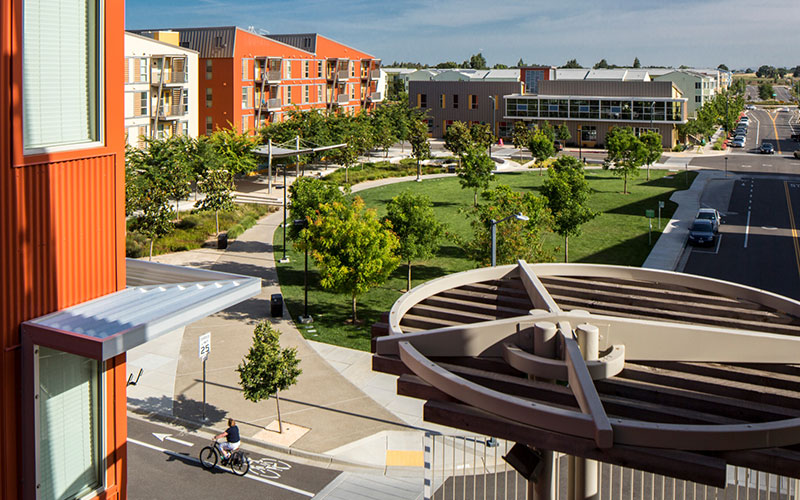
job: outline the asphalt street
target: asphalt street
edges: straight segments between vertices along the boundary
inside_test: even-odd
[[[800,249],[797,236],[797,225],[800,220],[800,176],[744,176],[735,181],[729,205],[725,207],[715,207],[723,213],[723,219],[717,244],[708,248],[689,248],[690,255],[683,270],[689,273],[727,280],[763,289],[800,300]]]
[[[791,102],[795,100],[794,96],[792,95],[789,87],[784,85],[773,85],[773,91],[776,95],[773,99],[780,101]],[[759,94],[757,85],[748,85],[746,88],[746,93],[745,97],[747,101],[757,102],[761,100]]]
[[[135,418],[128,418],[128,493],[130,499],[157,499],[164,498],[194,500],[209,498],[227,498],[232,497],[244,499],[298,500],[311,498],[341,473],[340,472],[297,463],[251,451],[243,445],[251,464],[249,473],[241,477],[234,475],[230,468],[219,465],[215,469],[206,470],[201,467],[198,457],[201,449],[211,442],[193,434],[178,431],[174,428],[145,421]]]

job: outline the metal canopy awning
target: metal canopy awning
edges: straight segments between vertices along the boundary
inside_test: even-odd
[[[347,145],[346,143],[332,145],[308,148],[292,149],[285,148],[267,145],[263,145],[257,148],[252,150],[253,154],[261,156],[272,156],[272,158],[282,158],[300,155],[303,154],[311,154],[319,152],[326,151],[343,147]]]
[[[227,273],[127,259],[127,288],[23,323],[22,328],[23,338],[37,345],[42,345],[102,361],[109,359],[176,329],[225,309],[259,294],[261,289],[261,279]]]

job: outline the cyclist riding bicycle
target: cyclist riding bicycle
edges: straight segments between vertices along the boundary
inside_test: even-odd
[[[228,420],[228,428],[222,433],[215,436],[215,439],[220,439],[225,437],[227,442],[223,442],[220,446],[223,456],[223,461],[227,461],[233,451],[237,450],[240,445],[240,438],[239,429],[234,419],[230,418]]]

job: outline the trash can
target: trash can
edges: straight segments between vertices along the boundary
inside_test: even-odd
[[[271,297],[270,305],[271,317],[283,317],[283,299],[281,294],[272,294]]]
[[[221,233],[218,235],[217,248],[220,249],[226,249],[228,245],[228,237],[227,233]]]

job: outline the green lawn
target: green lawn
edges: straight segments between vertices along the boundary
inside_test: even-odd
[[[345,170],[340,168],[324,177],[324,180],[340,185],[352,185],[367,181],[392,177],[400,177],[416,175],[417,171],[416,159],[403,159],[399,163],[395,164],[384,161],[360,163],[349,168],[347,174],[348,182],[345,184]],[[442,167],[435,165],[421,165],[420,171],[424,174],[430,174],[443,173]],[[455,158],[450,160],[454,162]]]
[[[570,238],[570,261],[641,266],[652,248],[648,243],[648,223],[644,213],[647,208],[657,211],[658,201],[666,201],[662,212],[662,224],[667,222],[677,206],[668,200],[673,191],[683,189],[687,184],[686,172],[671,176],[665,171],[651,170],[651,181],[646,181],[644,171],[639,178],[629,182],[630,195],[622,195],[622,180],[603,170],[588,170],[586,176],[593,190],[590,202],[593,209],[602,214],[584,226],[582,236]],[[455,243],[455,236],[468,237],[471,230],[467,219],[459,210],[470,207],[473,197],[472,191],[462,190],[456,178],[452,177],[389,185],[359,192],[368,206],[375,208],[380,216],[384,216],[387,202],[403,190],[430,195],[439,219],[447,224],[449,234],[437,257],[428,262],[413,267],[413,286],[442,275],[473,268],[477,264],[463,257],[463,253]],[[327,292],[320,288],[314,265],[309,261],[309,312],[314,318],[315,333],[304,332],[306,338],[368,351],[370,343],[370,325],[379,319],[381,313],[390,309],[405,287],[406,266],[402,264],[383,287],[375,289],[359,299],[359,319],[363,320],[363,325],[356,327],[344,323],[350,316],[350,303],[348,297]],[[293,318],[303,313],[303,255],[294,251],[290,245],[287,251],[292,262],[278,265],[278,271],[284,297]],[[545,177],[535,171],[497,175],[497,182],[521,191],[538,190]],[[551,233],[546,239],[547,246],[556,251],[557,261],[563,261],[563,239]],[[283,231],[275,232],[274,242],[276,254],[283,249]],[[660,234],[655,219],[653,225],[653,244]],[[697,173],[688,172],[688,184]]]

